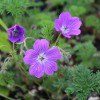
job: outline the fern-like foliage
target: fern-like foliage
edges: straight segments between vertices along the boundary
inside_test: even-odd
[[[23,10],[24,12],[29,3],[28,4],[28,0],[0,0],[0,11],[1,15],[4,11],[8,11],[7,12],[12,14],[13,15],[18,16],[18,15],[23,13]]]
[[[93,42],[88,42],[84,43],[78,43],[73,49],[74,54],[76,50],[77,52],[76,53],[77,57],[77,61],[81,61],[79,62],[85,66],[90,67],[94,68],[93,67],[99,68],[99,64],[100,65],[98,57],[94,55],[98,52],[97,51],[95,47],[92,43]]]
[[[71,94],[75,93],[78,100],[86,100],[87,96],[93,92],[94,92],[94,91],[99,93],[100,91],[100,72],[98,72],[95,74],[91,72],[88,68],[83,66],[84,65],[79,65],[79,66],[74,69],[76,70],[72,70],[74,74],[72,74],[73,76],[72,80],[69,85],[66,89],[66,91],[65,89],[66,93]]]
[[[43,21],[41,21],[40,26],[43,28],[41,30],[42,34],[42,38],[45,38],[49,40],[50,41],[52,41],[53,37],[53,34],[52,34],[54,27],[53,21],[47,20]]]

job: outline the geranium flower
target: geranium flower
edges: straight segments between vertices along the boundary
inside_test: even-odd
[[[24,35],[25,31],[24,27],[20,26],[17,24],[7,30],[8,34],[8,39],[13,43],[19,42],[23,42],[25,38]]]
[[[35,41],[34,46],[34,50],[32,49],[26,51],[25,56],[23,59],[25,63],[30,65],[29,71],[30,75],[32,75],[38,78],[42,77],[44,74],[45,73],[48,75],[52,75],[56,70],[57,72],[58,67],[55,61],[59,60],[61,58],[61,54],[59,50],[60,49],[58,49],[55,47],[49,48],[49,42],[45,39],[39,39]]]
[[[68,38],[72,38],[70,37],[78,35],[81,33],[80,29],[79,29],[82,23],[78,17],[72,17],[70,13],[68,12],[62,12],[59,16],[59,18],[55,20],[54,24],[56,31],[60,32],[62,35]]]

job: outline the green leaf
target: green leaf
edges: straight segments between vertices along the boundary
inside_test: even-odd
[[[0,86],[0,94],[2,94],[6,96],[8,96],[9,92],[9,91],[6,87]]]
[[[0,24],[6,31],[8,29],[6,25],[3,21],[4,20],[0,19]]]
[[[0,87],[0,96],[4,97],[5,99],[6,100],[15,100],[13,99],[9,97],[8,98],[9,92],[8,88],[1,86]]]
[[[12,48],[12,47],[9,41],[8,40],[8,36],[6,32],[4,32],[0,31],[0,50],[4,52],[10,52]]]
[[[74,87],[69,87],[65,89],[65,92],[69,94],[70,94],[74,93],[75,89],[74,91]]]

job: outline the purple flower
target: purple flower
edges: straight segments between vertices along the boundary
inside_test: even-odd
[[[58,49],[55,47],[53,47],[49,49],[49,42],[45,39],[39,39],[37,40],[36,40],[33,47],[34,47],[34,50],[32,49],[26,51],[25,56],[23,59],[25,63],[30,65],[29,71],[30,75],[32,75],[38,78],[42,77],[44,74],[45,73],[48,75],[52,75],[54,72],[55,70],[56,72],[58,67],[55,61],[60,59],[61,58],[61,54],[59,50],[60,49]]]
[[[19,42],[23,42],[25,38],[24,36],[25,30],[22,26],[20,26],[17,24],[7,30],[8,34],[8,38],[12,43]]]
[[[70,13],[68,12],[62,12],[59,16],[59,18],[55,20],[54,24],[56,31],[61,32],[63,36],[68,37],[66,38],[71,38],[73,36],[79,35],[81,33],[80,29],[79,29],[82,23],[78,17],[72,17]]]

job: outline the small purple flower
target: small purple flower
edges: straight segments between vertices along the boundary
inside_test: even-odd
[[[56,31],[61,32],[63,36],[68,37],[66,38],[71,38],[73,36],[79,35],[81,33],[80,29],[79,29],[82,23],[78,17],[72,17],[70,13],[68,12],[62,12],[59,16],[59,18],[55,20],[54,24]]]
[[[13,43],[19,42],[23,42],[25,38],[24,34],[25,32],[25,31],[24,27],[20,26],[17,24],[7,30],[8,34],[8,39]]]
[[[29,71],[30,75],[34,76],[38,78],[42,77],[44,74],[45,72],[47,75],[51,75],[55,72],[53,71],[57,71],[58,67],[55,61],[60,59],[61,58],[61,54],[59,50],[60,49],[58,49],[55,47],[53,47],[49,49],[49,42],[45,39],[39,39],[35,41],[34,46],[34,50],[32,49],[26,51],[25,56],[23,59],[25,63],[30,65]]]

